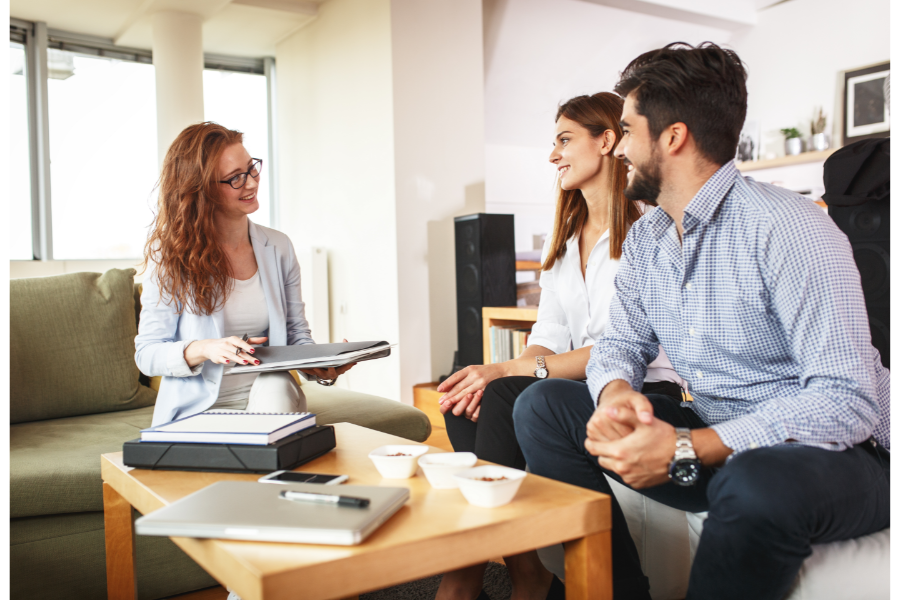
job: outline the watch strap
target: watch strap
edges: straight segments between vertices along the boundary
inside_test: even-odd
[[[684,459],[698,459],[692,443],[692,438],[690,429],[686,428],[675,428],[676,436],[676,447],[673,461]]]

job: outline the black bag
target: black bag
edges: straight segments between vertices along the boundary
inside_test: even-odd
[[[879,138],[859,141],[835,151],[824,163],[824,177],[825,193],[821,198],[828,206],[854,206],[871,201],[878,202],[890,199],[890,138]]]
[[[826,161],[824,167],[825,193],[822,198],[828,206],[828,213],[851,243],[855,262],[858,268],[868,316],[873,346],[880,352],[882,363],[887,369],[890,365],[890,137],[862,140],[837,150]]]

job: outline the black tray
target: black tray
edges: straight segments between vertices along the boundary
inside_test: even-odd
[[[326,425],[310,427],[269,445],[216,444],[172,442],[142,442],[138,439],[125,442],[123,446],[123,463],[127,466],[146,469],[191,471],[240,472],[268,473],[277,470],[292,469],[332,450],[336,446],[334,427]]]

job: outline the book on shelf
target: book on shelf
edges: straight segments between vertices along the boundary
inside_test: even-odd
[[[490,357],[492,363],[503,362],[517,357],[526,349],[531,330],[513,326],[492,326],[490,329]]]
[[[299,413],[249,413],[241,411],[213,411],[200,413],[141,431],[141,442],[172,442],[267,445],[300,431],[316,425],[315,415],[307,412]]]

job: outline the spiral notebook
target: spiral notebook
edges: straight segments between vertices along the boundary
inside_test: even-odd
[[[304,429],[315,426],[316,422],[315,415],[311,413],[250,413],[238,411],[218,411],[200,413],[141,431],[141,442],[171,442],[267,445]]]

